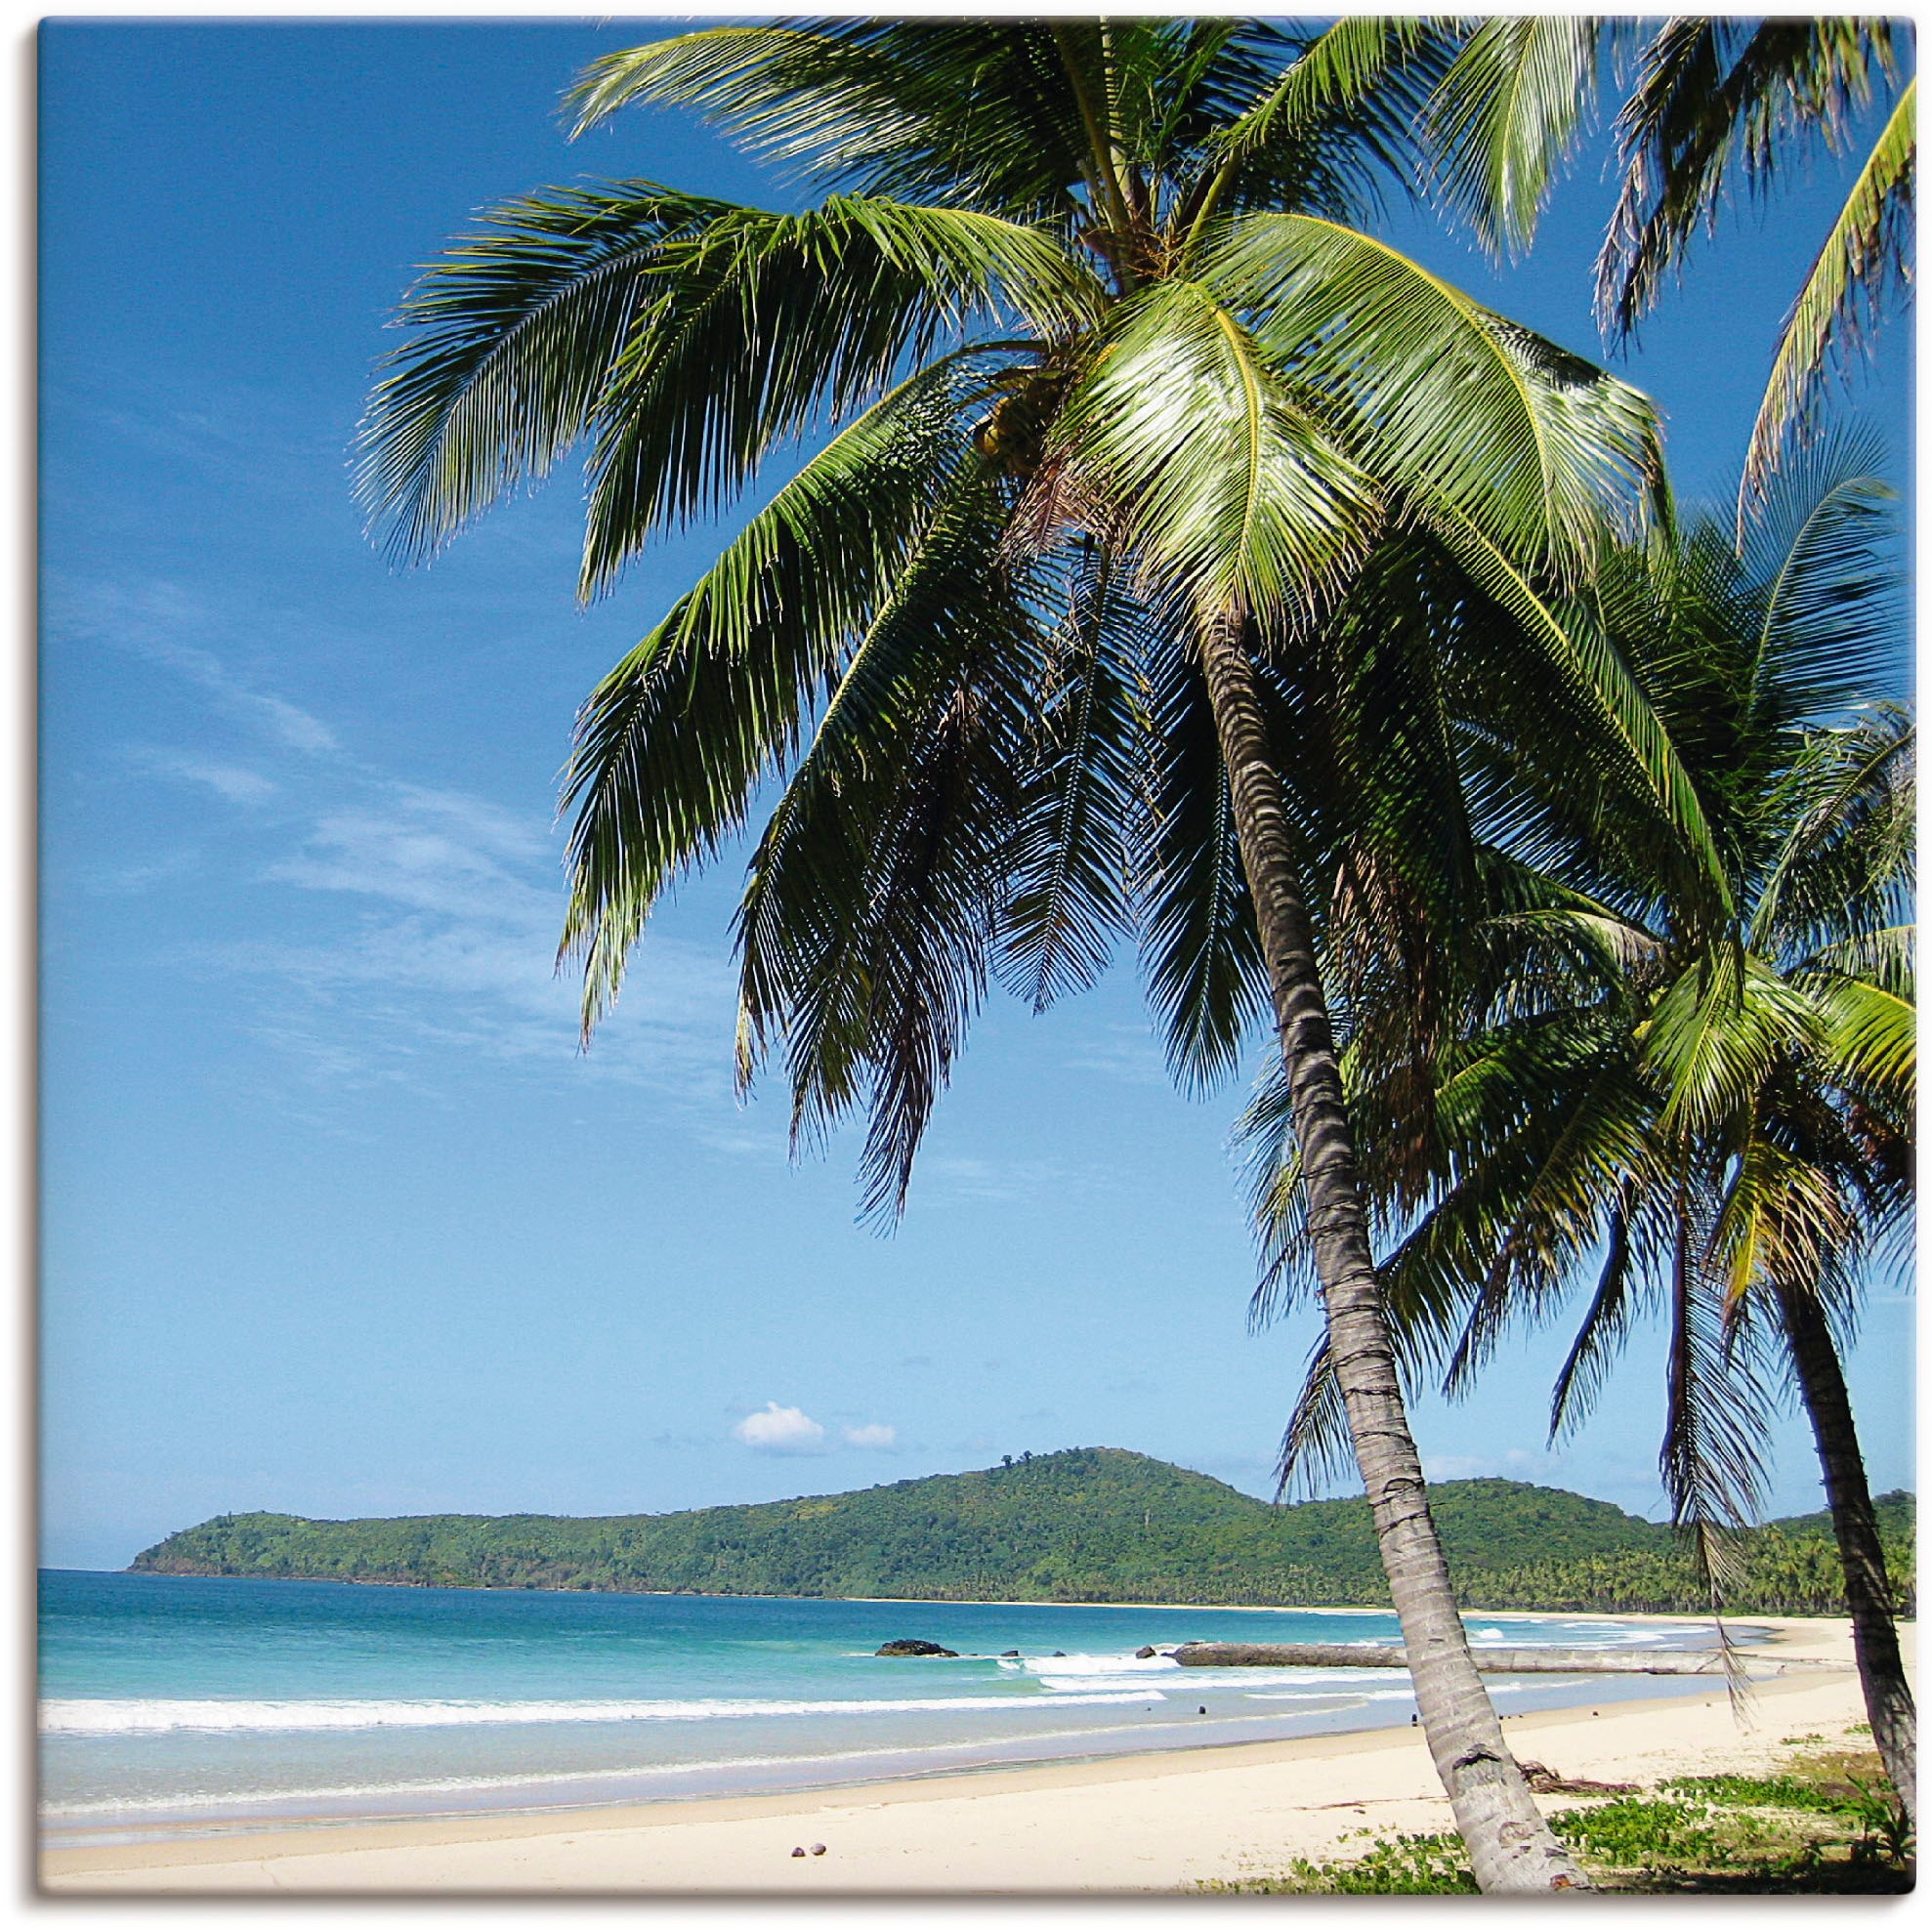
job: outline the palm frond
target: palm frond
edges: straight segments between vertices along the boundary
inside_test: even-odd
[[[1021,775],[1046,640],[1033,596],[1000,552],[1009,494],[993,472],[976,463],[959,476],[867,628],[755,852],[737,920],[741,956],[741,1074],[749,1076],[776,1036],[783,1039],[796,1143],[815,1141],[859,1103],[871,1116],[860,1169],[864,1210],[894,1216],[902,1207],[918,1145],[986,989],[1021,805]]]
[[[1278,1453],[1276,1497],[1279,1502],[1294,1491],[1315,1498],[1335,1480],[1355,1472],[1353,1446],[1338,1374],[1334,1371],[1325,1332],[1312,1347],[1299,1393]]]
[[[1088,310],[1096,289],[1091,275],[1045,233],[975,212],[846,195],[797,215],[746,217],[717,224],[670,253],[658,269],[660,295],[627,343],[600,406],[591,452],[582,588],[586,595],[608,582],[655,530],[718,510],[754,477],[773,448],[826,417],[839,419],[888,389],[908,362],[925,361],[977,321],[1003,316],[1049,328]]]
[[[1263,614],[1313,611],[1329,598],[1364,552],[1378,507],[1365,475],[1327,440],[1280,381],[1270,359],[1236,316],[1197,283],[1169,280],[1123,305],[1117,328],[1067,399],[1047,454],[1049,466],[1063,466],[1084,500],[1104,506],[1109,535],[1134,562],[1148,595],[1184,600],[1203,616],[1232,607]]]
[[[1647,398],[1584,360],[1501,318],[1380,240],[1330,222],[1296,214],[1252,214],[1228,223],[1204,262],[1203,275],[1225,301],[1254,317],[1254,335],[1349,453],[1385,487],[1471,524],[1521,567],[1575,582],[1592,571],[1606,527],[1665,514],[1659,420]]]
[[[386,359],[359,432],[358,495],[396,553],[413,559],[426,555],[520,481],[539,479],[590,428],[619,358],[643,314],[660,297],[652,272],[667,248],[748,212],[730,203],[633,182],[620,189],[559,190],[507,202],[488,215],[484,230],[459,241],[406,295],[395,322],[415,332]]]
[[[656,628],[602,681],[583,706],[560,807],[576,810],[567,859],[571,888],[561,954],[584,956],[586,1030],[614,998],[628,954],[658,893],[685,867],[710,857],[740,822],[759,781],[788,760],[810,706],[833,682],[847,648],[882,599],[935,507],[935,491],[967,444],[955,419],[969,376],[958,363],[923,370],[850,426],[781,489]]]
[[[1665,1129],[1695,1134],[1713,1127],[1729,1112],[1749,1104],[1751,1096],[1782,1059],[1814,1049],[1819,1038],[1820,1017],[1812,1001],[1757,957],[1733,944],[1716,944],[1680,972],[1660,995],[1638,1032],[1642,1064],[1664,1096],[1660,1121]]]
[[[905,199],[974,205],[1032,219],[1069,215],[1083,178],[1083,130],[1050,31],[1044,22],[1021,20],[889,19],[877,17],[703,28],[607,56],[587,67],[567,105],[575,109],[578,134],[627,105],[694,106],[746,149],[826,181]]]
[[[1604,753],[1622,762],[1646,804],[1681,833],[1689,860],[1681,868],[1719,915],[1729,909],[1730,889],[1723,862],[1695,781],[1627,662],[1585,607],[1541,592],[1477,525],[1447,506],[1431,512],[1430,524],[1478,587],[1515,619],[1531,662],[1542,664],[1553,679],[1555,696],[1582,728],[1576,745],[1585,757]]]
[[[1713,1612],[1740,1571],[1734,1531],[1756,1522],[1765,1479],[1765,1395],[1745,1358],[1727,1341],[1721,1307],[1701,1285],[1692,1250],[1698,1234],[1689,1221],[1680,1221],[1672,1271],[1665,1427],[1659,1464],[1676,1527],[1686,1533],[1710,1591]]]
[[[1407,181],[1401,158],[1412,145],[1414,125],[1431,83],[1447,66],[1449,35],[1440,24],[1417,19],[1357,16],[1337,20],[1307,42],[1258,100],[1215,128],[1206,145],[1204,165],[1179,215],[1188,243],[1199,236],[1213,216],[1254,207],[1284,207],[1346,221],[1372,204],[1376,175]]]
[[[1815,426],[1816,406],[1827,361],[1863,345],[1889,293],[1910,281],[1915,165],[1915,77],[1903,91],[1811,267],[1780,335],[1762,401],[1750,437],[1738,504],[1741,526],[1780,463],[1784,445],[1793,437],[1802,441]]]
[[[1840,976],[1816,986],[1813,993],[1822,1010],[1825,1057],[1834,1077],[1856,1089],[1880,1092],[1907,1116],[1915,1111],[1915,1007],[1909,998],[1876,983]]]
[[[1435,181],[1447,203],[1467,217],[1484,247],[1496,258],[1516,255],[1529,247],[1558,169],[1573,150],[1594,105],[1603,23],[1586,16],[1517,16],[1484,21],[1471,31],[1429,105],[1426,128],[1439,156]]]
[[[1903,652],[1907,624],[1894,491],[1874,475],[1880,453],[1874,437],[1854,433],[1820,442],[1788,472],[1746,540],[1744,564],[1764,596],[1751,690],[1753,704],[1772,704],[1765,719],[1776,724],[1828,720],[1873,690]]]
[[[1723,17],[1679,17],[1667,21],[1644,47],[1635,84],[1617,121],[1622,183],[1597,267],[1598,316],[1607,333],[1625,337],[1654,301],[1664,274],[1680,266],[1698,227],[1712,225],[1734,170],[1743,170],[1749,191],[1761,193],[1770,187],[1790,135],[1810,132],[1836,147],[1852,113],[1871,98],[1875,80],[1893,69],[1889,23],[1850,18],[1779,18],[1753,22]]]
[[[1271,1007],[1253,912],[1236,834],[1229,784],[1204,682],[1197,663],[1174,648],[1158,655],[1148,702],[1152,764],[1138,843],[1149,854],[1134,875],[1134,896],[1143,972],[1149,999],[1163,1034],[1169,1069],[1184,1089],[1198,1094],[1213,1088],[1237,1068],[1244,1038]]]
[[[1139,695],[1142,672],[1135,644],[1144,615],[1128,595],[1110,557],[1089,549],[1073,580],[1068,611],[1052,646],[1052,681],[1037,724],[1033,755],[1028,766],[1001,926],[999,970],[1004,981],[1039,1013],[1059,995],[1086,988],[1110,959],[1113,938],[1131,925],[1128,836],[1145,759]]]

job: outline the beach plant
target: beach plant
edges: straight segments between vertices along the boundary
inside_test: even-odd
[[[1591,117],[1606,70],[1627,64],[1629,83],[1614,119],[1618,191],[1596,265],[1598,320],[1612,338],[1627,342],[1741,179],[1750,200],[1765,200],[1818,151],[1864,154],[1845,198],[1791,303],[1775,348],[1739,485],[1741,526],[1789,447],[1807,442],[1822,421],[1827,373],[1856,357],[1886,310],[1911,287],[1916,99],[1906,21],[1876,17],[1672,17],[1659,22],[1550,15],[1485,21],[1464,42],[1430,109],[1442,193],[1497,255],[1529,247],[1555,177]],[[1868,147],[1856,143],[1882,111]]]
[[[1730,880],[1729,908],[1715,915],[1700,856],[1677,849],[1654,813],[1585,796],[1591,777],[1510,745],[1506,772],[1485,743],[1471,744],[1495,826],[1489,912],[1470,928],[1460,1026],[1427,1079],[1375,1043],[1392,1020],[1362,1018],[1350,1045],[1351,1103],[1377,1122],[1362,1168],[1384,1209],[1383,1292],[1412,1371],[1439,1369],[1449,1392],[1466,1388],[1514,1320],[1546,1320],[1583,1291],[1588,1304],[1551,1400],[1553,1439],[1586,1415],[1635,1320],[1660,1309],[1670,1328],[1661,1476],[1719,1604],[1736,1566],[1728,1530],[1755,1515],[1768,1372],[1778,1361],[1795,1382],[1820,1457],[1867,1705],[1881,1757],[1911,1813],[1916,1713],[1898,1649],[1894,1601],[1838,1354],[1872,1276],[1909,1277],[1915,1082],[1911,923],[1914,735],[1904,710],[1869,695],[1895,673],[1905,616],[1884,488],[1866,444],[1821,443],[1784,474],[1741,556],[1713,519],[1689,526],[1676,541],[1605,558],[1597,606],[1693,774]],[[1249,1117],[1258,1159],[1257,1215],[1272,1254],[1259,1301],[1264,1310],[1306,1284],[1298,1166],[1281,1127],[1279,1079]],[[1325,1358],[1319,1352],[1286,1444],[1288,1461],[1331,1462],[1340,1443]],[[1427,1206],[1412,1207],[1418,1160],[1434,1172]],[[1542,792],[1533,817],[1511,801],[1525,785]]]
[[[798,1144],[865,1110],[864,1202],[889,1217],[903,1206],[917,1145],[992,978],[1039,1007],[1089,983],[1131,930],[1180,1080],[1211,1084],[1272,1021],[1315,1208],[1314,1253],[1343,1393],[1430,1743],[1485,1889],[1575,1884],[1576,1872],[1537,1815],[1466,1650],[1384,1325],[1318,948],[1328,878],[1308,860],[1285,774],[1316,726],[1296,678],[1354,599],[1357,622],[1406,575],[1406,606],[1464,639],[1470,685],[1562,719],[1578,755],[1629,763],[1691,848],[1707,839],[1669,742],[1612,648],[1559,614],[1584,596],[1610,524],[1633,527],[1664,506],[1654,410],[1634,390],[1467,297],[1371,233],[1379,193],[1407,188],[1417,120],[1465,29],[1356,18],[1305,34],[1251,21],[861,20],[704,28],[602,59],[572,96],[580,128],[633,105],[687,107],[827,191],[800,212],[771,212],[635,181],[531,194],[498,208],[417,285],[365,427],[364,495],[402,555],[424,556],[503,492],[588,444],[584,594],[608,588],[653,535],[735,501],[783,449],[807,456],[586,703],[566,782],[573,817],[566,952],[583,958],[587,1029],[609,1004],[652,903],[681,872],[718,857],[755,813],[763,818],[738,912],[740,1078],[782,1057]]]
[[[1900,1892],[1911,1886],[1912,1838],[1893,1790],[1844,1770],[1842,1759],[1824,1757],[1804,1760],[1801,1771],[1762,1777],[1740,1773],[1674,1779],[1640,1792],[1566,1807],[1552,1821],[1603,1889],[1626,1892]],[[1461,1843],[1453,1834],[1423,1835],[1370,1830],[1343,1836],[1331,1858],[1295,1857],[1274,1869],[1235,1879],[1199,1882],[1195,1891],[1227,1894],[1449,1894],[1477,1892]]]

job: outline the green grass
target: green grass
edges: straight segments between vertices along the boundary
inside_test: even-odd
[[[1909,1891],[1912,1884],[1914,1843],[1873,1754],[1826,1751],[1792,1760],[1781,1773],[1763,1776],[1732,1774],[1672,1779],[1650,1791],[1552,1811],[1551,1827],[1571,1848],[1599,1889],[1623,1892],[1888,1893]],[[1454,1834],[1360,1833],[1345,1838],[1370,1842],[1365,1850],[1324,1862],[1296,1858],[1275,1872],[1239,1880],[1202,1883],[1198,1891],[1228,1894],[1461,1894],[1478,1892],[1460,1839]]]

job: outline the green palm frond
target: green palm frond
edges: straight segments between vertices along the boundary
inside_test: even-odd
[[[1871,99],[1875,84],[1894,69],[1889,22],[1848,18],[1779,18],[1753,22],[1731,18],[1684,17],[1669,20],[1643,48],[1635,84],[1617,120],[1622,187],[1598,264],[1598,310],[1605,331],[1626,336],[1653,303],[1664,274],[1680,265],[1699,227],[1712,225],[1734,171],[1742,171],[1751,192],[1768,189],[1793,135],[1815,134],[1830,147],[1841,146],[1851,114]]]
[[[1736,1318],[1749,1292],[1768,1287],[1812,1291],[1836,1263],[1863,1243],[1863,1230],[1830,1172],[1816,1158],[1788,1148],[1763,1128],[1751,1128],[1736,1153],[1714,1216],[1703,1263],[1722,1287],[1725,1316]]]
[[[1881,1092],[1907,1116],[1915,1110],[1915,1008],[1911,999],[1878,984],[1841,976],[1815,986],[1813,993],[1822,1011],[1825,1037],[1823,1052],[1834,1077],[1856,1090]]]
[[[1659,1119],[1666,1130],[1696,1133],[1714,1127],[1727,1113],[1744,1106],[1780,1060],[1817,1048],[1821,1025],[1814,1002],[1759,958],[1733,944],[1715,944],[1668,984],[1638,1032],[1643,1068],[1665,1096]]]
[[[582,588],[586,594],[608,581],[654,530],[718,509],[748,482],[774,447],[828,416],[836,419],[872,400],[912,363],[926,359],[974,322],[1015,314],[1035,327],[1060,325],[1090,310],[1093,278],[1043,233],[969,210],[924,208],[850,195],[797,215],[735,218],[716,225],[671,252],[658,269],[661,292],[624,348],[599,410],[591,458]]]
[[[613,1000],[627,956],[656,897],[682,868],[709,858],[740,823],[759,781],[790,757],[814,691],[829,689],[851,641],[868,620],[935,509],[935,490],[966,445],[955,419],[970,372],[952,362],[920,372],[844,431],[756,515],[672,613],[603,680],[584,706],[564,784],[564,808],[577,811],[567,857],[571,890],[561,954],[584,956],[586,1026]]]
[[[1659,1467],[1672,1507],[1672,1523],[1684,1530],[1709,1585],[1714,1612],[1739,1571],[1733,1531],[1756,1522],[1765,1482],[1766,1396],[1747,1352],[1737,1343],[1737,1327],[1724,1319],[1721,1295],[1706,1289],[1694,1257],[1695,1229],[1682,1212],[1670,1281],[1670,1336],[1666,1371],[1666,1415]]]
[[[1122,305],[1118,326],[1068,398],[1045,459],[1049,468],[1064,467],[1071,489],[1101,512],[1109,536],[1133,558],[1146,594],[1186,602],[1204,616],[1231,607],[1262,613],[1313,610],[1331,596],[1365,552],[1378,510],[1369,478],[1322,435],[1239,319],[1197,283],[1170,280]]]
[[[977,205],[1030,219],[1071,214],[1087,161],[1079,119],[1051,32],[1041,21],[871,18],[705,28],[604,57],[587,68],[569,99],[579,133],[627,105],[694,106],[748,150],[834,182],[896,197]]]
[[[1034,598],[1000,556],[1007,495],[996,476],[979,464],[962,474],[871,621],[758,846],[738,914],[741,964],[740,1070],[747,1078],[776,1036],[783,1038],[796,1142],[814,1142],[857,1103],[871,1114],[861,1169],[864,1210],[894,1216],[902,1206],[918,1142],[985,992],[1018,829],[1024,767],[1045,640]]]
[[[1645,805],[1680,832],[1688,859],[1678,867],[1720,915],[1729,909],[1730,890],[1722,859],[1695,781],[1628,663],[1583,603],[1559,599],[1542,591],[1473,523],[1447,507],[1432,511],[1429,524],[1478,586],[1516,620],[1526,649],[1518,671],[1536,664],[1548,673],[1558,706],[1581,726],[1575,745],[1583,755],[1623,761]]]
[[[1092,313],[1093,277],[1046,234],[984,214],[844,196],[794,216],[671,195],[642,183],[524,198],[495,212],[488,230],[429,273],[404,304],[399,319],[417,333],[392,356],[362,431],[364,495],[406,554],[425,554],[522,478],[541,476],[571,443],[590,439],[592,485],[582,588],[591,593],[655,530],[728,501],[779,441],[876,399],[915,360],[955,342],[972,321],[1006,315],[1051,329]]]
[[[1236,1069],[1245,1036],[1271,1007],[1253,913],[1236,836],[1231,796],[1204,683],[1197,664],[1170,649],[1157,656],[1148,705],[1152,764],[1138,843],[1145,856],[1133,878],[1142,970],[1171,1072],[1183,1088],[1197,1095],[1213,1088]]]
[[[1788,761],[1774,797],[1784,833],[1760,880],[1746,940],[1762,953],[1801,961],[1821,946],[1887,928],[1903,916],[1915,870],[1915,732],[1906,712],[1890,705],[1872,705],[1872,713],[1849,728],[1796,733],[1787,744]]]
[[[1310,394],[1336,438],[1365,469],[1420,506],[1468,522],[1521,567],[1574,581],[1591,572],[1607,522],[1633,524],[1661,510],[1661,445],[1655,409],[1646,398],[1593,365],[1493,314],[1384,242],[1330,222],[1296,214],[1253,214],[1229,222],[1207,254],[1202,273],[1217,293],[1239,311],[1256,314],[1255,335],[1290,380]]]
[[[1396,156],[1407,145],[1430,85],[1446,66],[1448,35],[1440,25],[1417,19],[1359,16],[1341,19],[1313,37],[1259,99],[1216,128],[1206,147],[1205,164],[1179,212],[1178,226],[1188,245],[1200,236],[1212,217],[1250,208],[1286,206],[1342,221],[1357,215],[1372,200],[1376,173],[1403,179]]]
[[[1638,1188],[1627,1185],[1612,1205],[1605,1235],[1603,1263],[1592,1298],[1552,1388],[1548,1433],[1552,1445],[1580,1425],[1594,1408],[1612,1367],[1626,1343],[1636,1320],[1649,1310],[1646,1269],[1637,1250],[1635,1222],[1645,1205]]]
[[[1586,16],[1517,16],[1484,21],[1470,33],[1429,104],[1427,129],[1439,158],[1435,180],[1448,204],[1467,217],[1484,246],[1498,258],[1527,250],[1559,166],[1570,155],[1594,105],[1603,23]]]
[[[483,231],[460,241],[406,295],[395,323],[416,332],[386,359],[359,432],[358,492],[374,523],[387,524],[395,553],[423,557],[521,480],[539,478],[589,430],[617,361],[645,311],[659,297],[651,272],[667,248],[746,212],[732,204],[634,182],[621,189],[559,190],[507,202],[492,213]]]
[[[1861,346],[1889,293],[1909,281],[1915,169],[1915,77],[1903,91],[1805,278],[1780,335],[1764,396],[1751,434],[1739,499],[1740,524],[1761,494],[1788,438],[1804,439],[1813,428],[1824,373],[1831,357]]]
[[[1107,556],[1089,551],[1073,579],[1068,611],[1053,644],[1051,674],[1027,773],[1001,927],[1000,975],[1038,1013],[1060,995],[1087,987],[1106,966],[1116,936],[1131,926],[1129,840],[1145,760],[1145,723],[1140,693],[1144,671],[1131,646],[1145,619]]]
[[[1338,1478],[1354,1470],[1353,1448],[1339,1378],[1334,1370],[1325,1332],[1314,1343],[1305,1368],[1303,1382],[1281,1441],[1276,1466],[1276,1496],[1279,1501],[1297,1491],[1313,1498]]]
[[[1762,586],[1763,613],[1757,628],[1752,702],[1773,704],[1766,719],[1775,723],[1823,720],[1869,694],[1892,667],[1905,628],[1903,573],[1899,566],[1896,494],[1874,475],[1880,452],[1873,437],[1854,434],[1821,442],[1788,471],[1745,543],[1744,564]]]

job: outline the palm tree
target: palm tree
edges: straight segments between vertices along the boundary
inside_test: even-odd
[[[1672,847],[1653,810],[1588,795],[1587,771],[1526,767],[1518,738],[1501,769],[1489,742],[1471,741],[1469,769],[1503,835],[1484,853],[1489,906],[1463,958],[1462,1024],[1426,1081],[1382,1039],[1416,1030],[1406,977],[1385,971],[1362,1000],[1347,1061],[1387,1244],[1380,1277],[1411,1375],[1433,1364],[1452,1391],[1468,1384],[1511,1320],[1548,1318],[1579,1287],[1589,1304],[1552,1397],[1552,1438],[1582,1417],[1635,1318],[1660,1306],[1671,1327],[1662,1471],[1677,1522],[1691,1529],[1718,1595],[1728,1572],[1723,1529],[1754,1510],[1766,1349],[1783,1349],[1813,1429],[1841,1560],[1873,1738],[1908,1810],[1914,1813],[1915,1711],[1901,1660],[1880,1543],[1839,1359],[1864,1275],[1874,1262],[1909,1271],[1915,1078],[1909,900],[1912,839],[1911,733],[1898,710],[1863,699],[1905,632],[1897,576],[1880,554],[1883,487],[1861,472],[1863,450],[1841,446],[1800,466],[1740,560],[1728,534],[1706,522],[1670,549],[1624,552],[1598,573],[1599,604],[1697,780],[1732,884],[1733,915],[1714,917],[1698,862]],[[1292,1298],[1304,1201],[1274,1091],[1252,1109],[1258,1213],[1275,1258],[1262,1293],[1263,1314]],[[1284,1472],[1331,1459],[1337,1443],[1325,1353],[1319,1352],[1286,1444]]]
[[[839,189],[801,213],[776,214],[634,182],[532,195],[499,209],[408,297],[410,339],[374,394],[363,487],[403,554],[425,554],[507,488],[589,442],[584,593],[606,588],[652,533],[735,497],[789,439],[828,437],[587,701],[566,785],[575,811],[566,948],[584,956],[586,1029],[609,1004],[656,896],[769,806],[739,910],[741,1077],[781,1049],[800,1139],[866,1108],[865,1203],[900,1208],[920,1136],[992,974],[1042,1006],[1102,969],[1117,933],[1133,927],[1178,1075],[1204,1083],[1232,1067],[1253,1019],[1272,1012],[1319,1210],[1316,1253],[1355,1436],[1432,1750],[1486,1888],[1581,1884],[1536,1813],[1468,1655],[1383,1326],[1303,878],[1278,764],[1295,730],[1282,669],[1391,541],[1416,542],[1507,623],[1513,687],[1594,725],[1698,845],[1697,800],[1615,652],[1580,647],[1553,611],[1588,578],[1607,520],[1639,518],[1662,490],[1654,415],[1643,398],[1432,276],[1362,228],[1447,56],[1415,23],[1351,20],[1303,42],[1253,22],[881,21],[703,29],[603,60],[576,90],[581,126],[633,103],[688,105]]]
[[[1915,156],[1915,78],[1903,78],[1905,23],[1888,18],[1673,17],[1654,27],[1579,17],[1517,17],[1484,22],[1465,41],[1431,108],[1446,193],[1470,216],[1480,236],[1498,254],[1528,247],[1557,168],[1574,147],[1594,100],[1606,53],[1634,48],[1634,77],[1615,120],[1620,187],[1597,264],[1598,319],[1613,340],[1626,341],[1655,303],[1667,272],[1681,270],[1698,229],[1714,227],[1717,208],[1738,176],[1753,198],[1768,194],[1809,148],[1849,152],[1856,119],[1890,95],[1888,110],[1794,299],[1779,336],[1740,483],[1740,521],[1761,493],[1788,444],[1816,433],[1828,367],[1864,343],[1889,301],[1910,284]]]

